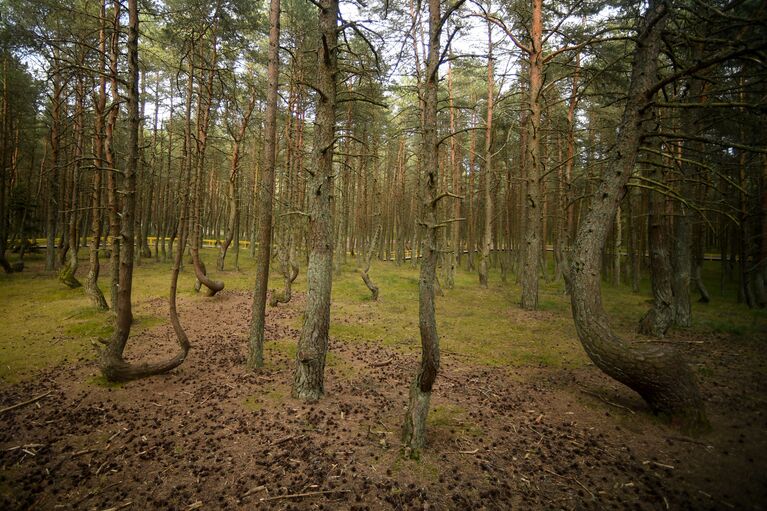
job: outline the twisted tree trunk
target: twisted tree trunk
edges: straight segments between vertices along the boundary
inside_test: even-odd
[[[139,156],[138,139],[139,124],[138,97],[138,43],[139,25],[137,0],[128,0],[128,70],[129,82],[127,104],[129,119],[129,154],[123,184],[123,204],[120,235],[124,241],[120,255],[119,282],[117,301],[115,329],[111,339],[100,355],[99,364],[102,373],[108,381],[127,381],[170,371],[185,361],[190,346],[185,335],[179,335],[178,339],[181,349],[177,355],[166,361],[136,365],[130,364],[124,360],[123,354],[130,332],[132,321],[132,310],[131,299],[133,271],[136,200],[136,174]],[[171,288],[171,317],[173,322],[175,308],[175,281],[178,275],[178,262],[176,263]],[[183,334],[175,316],[174,329]],[[177,254],[177,260],[184,251],[181,246]]]
[[[567,274],[574,320],[579,338],[592,361],[605,373],[638,392],[655,412],[669,417],[686,428],[695,429],[706,427],[707,422],[702,401],[693,372],[678,353],[661,345],[628,345],[613,332],[601,301],[600,284],[600,258],[616,211],[625,193],[625,187],[634,169],[644,121],[653,95],[651,91],[656,78],[661,33],[666,23],[668,8],[665,2],[651,1],[641,27],[633,62],[628,98],[618,131],[614,164],[605,168],[596,195],[578,230]]]
[[[95,307],[99,310],[108,310],[109,306],[98,284],[100,269],[99,252],[100,240],[102,232],[101,213],[101,191],[104,160],[104,115],[106,107],[106,76],[105,72],[106,62],[106,10],[103,0],[100,4],[99,53],[99,58],[98,62],[100,74],[99,79],[98,95],[94,107],[94,127],[95,135],[93,140],[94,170],[91,197],[92,214],[91,223],[91,238],[89,242],[89,271],[85,281],[85,290]]]

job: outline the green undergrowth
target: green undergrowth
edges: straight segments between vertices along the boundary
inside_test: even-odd
[[[539,311],[525,312],[518,307],[521,291],[511,272],[504,283],[498,270],[491,271],[489,288],[480,288],[476,273],[461,269],[456,272],[454,288],[437,297],[437,319],[443,357],[470,364],[501,367],[578,367],[588,363],[575,331],[563,282],[540,280]],[[0,381],[8,383],[24,379],[47,367],[94,357],[91,342],[112,334],[112,314],[94,311],[83,290],[65,288],[52,273],[43,272],[43,255],[32,255],[27,260],[29,269],[17,274],[0,274]],[[418,270],[408,263],[398,267],[392,262],[373,262],[369,275],[380,288],[380,299],[375,303],[356,269],[354,258],[350,257],[339,274],[334,275],[330,332],[333,343],[378,343],[417,357],[420,350],[418,322]],[[749,309],[735,301],[735,285],[728,283],[719,291],[718,263],[707,264],[703,272],[713,300],[708,304],[693,302],[693,325],[684,333],[696,336],[716,336],[742,343],[764,338],[767,331],[767,311]],[[149,328],[167,321],[165,315],[153,316],[146,304],[168,298],[171,263],[149,259],[136,266],[133,291],[136,329]],[[636,324],[650,306],[649,283],[645,274],[640,293],[632,293],[627,285],[602,284],[602,298],[612,324],[624,338],[635,338]],[[255,264],[246,251],[241,254],[238,270],[232,269],[231,257],[224,272],[215,271],[217,250],[204,248],[201,253],[211,277],[225,281],[227,291],[251,292],[255,276]],[[266,350],[267,369],[276,369],[270,353],[278,353],[291,361],[295,358],[295,338],[268,340]],[[204,301],[203,295],[193,292],[194,278],[191,263],[187,262],[179,279],[179,297]],[[328,363],[340,377],[352,378],[358,369],[348,360],[331,350]],[[303,265],[294,286],[295,293],[306,293],[306,269]],[[275,319],[300,329],[302,321],[301,309],[295,316]],[[270,277],[270,289],[282,288],[282,278],[274,265]],[[107,296],[108,267],[102,267],[101,287]],[[78,279],[88,270],[84,250]],[[301,308],[296,300],[282,307]]]

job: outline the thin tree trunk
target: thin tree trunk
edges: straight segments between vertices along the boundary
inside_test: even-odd
[[[487,25],[488,49],[487,76],[487,113],[485,128],[485,136],[483,182],[484,201],[483,222],[483,232],[478,274],[480,285],[487,289],[490,257],[492,245],[493,211],[492,183],[493,179],[492,142],[494,86],[494,66],[492,33],[491,29],[492,25],[488,18]]]
[[[543,83],[542,14],[542,0],[533,0],[532,20],[530,29],[531,39],[529,55],[530,60],[529,73],[529,109],[526,166],[527,170],[525,212],[525,246],[521,282],[522,288],[521,305],[524,310],[535,310],[538,306],[538,293],[540,260],[542,248],[541,233],[542,222],[541,211],[543,204],[541,186],[542,165],[540,151],[541,127],[541,95]]]
[[[114,0],[114,13],[112,31],[110,43],[110,67],[109,71],[111,104],[105,130],[105,155],[107,171],[107,200],[109,224],[110,248],[110,306],[113,313],[117,313],[118,289],[120,270],[120,251],[121,247],[120,234],[120,203],[117,192],[118,180],[118,175],[114,146],[114,133],[119,113],[120,97],[118,89],[118,68],[121,4],[120,0]]]
[[[136,174],[139,156],[138,137],[139,128],[138,87],[138,47],[139,25],[137,0],[128,0],[128,39],[127,46],[129,79],[127,105],[129,120],[128,160],[125,171],[123,191],[123,204],[120,235],[125,242],[121,248],[120,259],[119,286],[117,301],[115,330],[112,337],[100,355],[99,364],[102,373],[108,381],[127,381],[170,371],[182,363],[188,354],[189,344],[185,337],[179,339],[181,350],[177,355],[168,360],[150,364],[132,365],[124,360],[123,354],[130,332],[133,318],[131,300],[133,273],[134,243],[136,200]],[[172,292],[171,308],[175,306],[175,292]],[[184,249],[180,249],[177,253],[182,254]],[[177,269],[174,274],[177,278]]]
[[[263,355],[266,299],[271,255],[272,217],[277,141],[276,117],[278,105],[280,13],[280,0],[271,0],[269,17],[268,84],[264,131],[263,167],[260,178],[260,185],[258,219],[259,232],[256,259],[256,277],[249,337],[249,352],[247,366],[252,370],[263,367],[264,363]]]
[[[103,0],[100,4],[99,24],[99,79],[98,96],[95,103],[94,124],[95,135],[93,140],[94,166],[91,197],[92,216],[91,221],[91,238],[89,242],[89,271],[85,281],[85,290],[95,307],[99,310],[108,310],[108,304],[98,284],[100,269],[99,250],[102,227],[101,200],[101,191],[104,160],[104,117],[106,106],[106,8]]]
[[[440,41],[442,22],[439,0],[428,0],[429,22],[429,41],[424,88],[423,115],[423,173],[421,197],[422,204],[421,213],[425,234],[419,281],[419,325],[422,352],[420,366],[410,388],[409,400],[403,428],[403,442],[412,457],[417,457],[425,442],[426,422],[433,385],[439,372],[440,352],[435,311],[435,288],[438,251],[437,188],[439,181],[439,146],[437,136],[437,98],[439,77]],[[450,8],[456,10],[463,2],[460,0]]]

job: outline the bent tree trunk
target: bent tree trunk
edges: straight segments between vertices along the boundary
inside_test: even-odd
[[[318,50],[318,73],[316,85],[319,92],[317,99],[316,136],[313,149],[313,159],[316,163],[316,167],[307,184],[307,192],[310,196],[309,203],[309,259],[307,271],[308,292],[304,322],[298,344],[292,396],[305,401],[316,401],[324,395],[324,371],[328,342],[333,264],[333,196],[334,190],[333,159],[335,139],[335,120],[338,65],[337,60],[338,31],[337,24],[339,8],[338,0],[320,0],[319,16],[320,42]]]
[[[124,360],[123,354],[130,332],[132,321],[131,295],[132,285],[136,199],[136,173],[139,155],[138,144],[139,115],[138,110],[138,17],[137,0],[129,0],[128,53],[129,84],[128,93],[129,135],[129,156],[124,176],[122,220],[120,233],[124,242],[120,252],[119,283],[117,295],[116,320],[114,333],[100,357],[99,364],[102,373],[107,380],[115,382],[132,380],[169,371],[181,364],[185,359],[189,349],[189,344],[185,335],[179,336],[180,352],[169,360],[151,364],[132,365]],[[175,310],[175,287],[172,283],[171,312]],[[174,268],[174,279],[178,276],[178,260]],[[183,253],[183,249],[179,249],[177,257]]]
[[[298,276],[299,268],[295,261],[295,257],[293,245],[293,236],[290,232],[289,237],[288,247],[283,247],[280,251],[281,272],[283,276],[284,286],[283,290],[279,292],[273,289],[271,293],[269,304],[271,307],[275,307],[280,303],[289,303],[292,297],[292,284]]]
[[[101,192],[104,161],[104,115],[106,107],[106,76],[105,72],[106,62],[106,10],[104,2],[100,2],[99,29],[99,57],[98,64],[100,73],[97,99],[94,106],[95,110],[93,147],[94,163],[91,197],[92,214],[91,225],[91,238],[89,242],[89,270],[85,283],[85,290],[94,306],[99,310],[104,311],[110,309],[98,284],[100,269],[99,252],[102,230],[101,217]]]
[[[629,345],[617,336],[611,328],[601,301],[600,284],[600,257],[619,204],[625,192],[625,187],[635,165],[643,120],[652,96],[651,89],[656,77],[660,37],[667,15],[666,3],[651,1],[639,36],[633,64],[628,98],[617,136],[615,167],[606,168],[590,208],[579,228],[572,253],[568,275],[573,315],[578,335],[590,359],[605,373],[638,392],[655,412],[666,416],[687,429],[698,429],[706,427],[707,423],[703,405],[693,373],[680,355],[664,346],[643,344],[636,346]]]
[[[359,270],[363,281],[370,291],[372,300],[377,302],[379,294],[379,288],[372,280],[369,275],[372,257],[376,250],[382,227],[383,226],[379,223],[370,242],[365,259],[365,268]]]
[[[419,326],[422,350],[420,367],[410,387],[409,401],[403,426],[403,442],[411,457],[418,457],[425,443],[426,422],[432,389],[439,370],[440,351],[435,312],[435,287],[438,250],[438,232],[437,211],[438,203],[437,188],[439,180],[439,162],[437,132],[437,101],[440,34],[445,20],[440,16],[440,0],[429,0],[429,39],[423,107],[423,166],[422,187],[420,197],[422,202],[420,222],[425,228],[419,283]],[[458,0],[449,10],[446,17],[464,2]]]

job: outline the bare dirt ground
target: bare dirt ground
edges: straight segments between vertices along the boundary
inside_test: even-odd
[[[459,355],[446,353],[433,396],[428,448],[418,461],[403,458],[399,437],[408,388],[418,360],[415,340],[402,340],[413,349],[395,349],[371,343],[332,344],[326,379],[327,397],[315,405],[291,400],[292,350],[304,298],[300,294],[286,307],[268,310],[269,370],[257,376],[244,371],[250,294],[225,291],[215,298],[182,300],[180,310],[194,348],[185,364],[174,373],[116,387],[93,383],[97,370],[90,360],[73,361],[42,373],[38,378],[0,389],[0,409],[51,392],[37,402],[0,414],[0,509],[8,509],[734,509],[764,509],[767,498],[767,436],[765,358],[757,343],[736,341],[729,337],[698,339],[677,335],[672,338],[701,372],[712,432],[697,438],[686,437],[652,417],[637,396],[600,374],[595,368],[490,368],[467,365]],[[170,326],[158,326],[130,339],[130,358],[160,358],[176,349]],[[166,304],[160,299],[141,306],[163,316]]]

